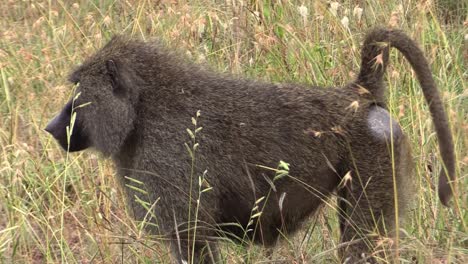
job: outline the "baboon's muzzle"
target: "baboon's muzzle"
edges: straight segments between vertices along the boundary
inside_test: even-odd
[[[74,124],[71,124],[72,104],[70,100],[65,106],[60,113],[51,120],[48,124],[44,130],[51,134],[59,143],[64,150],[67,151],[72,152],[84,150],[90,146],[90,142],[88,137],[84,132],[82,128],[81,122],[76,117]],[[73,131],[69,134],[67,133],[68,127],[73,127]]]

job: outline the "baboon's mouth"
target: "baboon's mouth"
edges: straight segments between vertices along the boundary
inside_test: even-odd
[[[75,119],[75,123],[71,126],[70,122],[71,120],[70,115],[70,111],[69,102],[58,115],[53,118],[44,129],[54,137],[65,151],[74,152],[83,150],[87,148],[91,145],[88,136],[85,134],[79,121]],[[72,132],[67,134],[68,127],[74,127]]]

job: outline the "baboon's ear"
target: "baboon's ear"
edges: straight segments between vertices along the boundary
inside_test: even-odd
[[[107,60],[106,63],[107,72],[110,78],[114,93],[121,93],[125,91],[123,80],[118,68],[118,63],[114,60],[110,59],[112,60]]]

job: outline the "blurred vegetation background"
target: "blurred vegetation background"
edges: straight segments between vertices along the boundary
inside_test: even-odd
[[[418,184],[417,200],[402,231],[405,235],[399,243],[402,263],[468,263],[468,236],[466,228],[468,219],[467,168],[468,158],[467,85],[468,37],[467,2],[452,0],[347,0],[337,1],[255,0],[131,1],[98,0],[88,1],[26,1],[3,0],[0,6],[0,263],[172,263],[169,251],[161,240],[147,236],[131,218],[125,207],[122,191],[114,178],[113,165],[91,151],[70,155],[64,152],[43,129],[48,121],[68,99],[73,86],[65,81],[69,71],[116,34],[125,34],[145,39],[159,38],[191,59],[219,71],[277,82],[295,82],[328,86],[344,84],[355,76],[359,66],[361,41],[366,31],[376,25],[403,29],[417,41],[425,52],[446,104],[454,135],[457,154],[458,191],[450,208],[442,207],[436,194],[437,173],[441,166],[435,134],[429,112],[416,79],[408,64],[398,52],[393,51],[388,74],[388,97],[392,114],[400,123],[411,139],[416,167],[413,177]],[[272,259],[292,263],[339,263],[336,248],[339,242],[337,219],[332,208],[324,207],[308,221],[301,232],[278,243],[271,258],[266,257],[261,247],[250,245],[244,248],[231,242],[221,243],[224,263],[267,263]],[[382,238],[382,243],[393,243],[390,239]]]

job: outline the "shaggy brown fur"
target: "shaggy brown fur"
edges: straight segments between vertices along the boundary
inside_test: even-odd
[[[142,181],[147,195],[127,187],[128,200],[136,219],[156,223],[148,226],[149,232],[166,234],[171,237],[176,261],[213,263],[218,261],[215,237],[221,234],[237,240],[251,239],[266,246],[274,245],[280,233],[291,233],[334,192],[338,191],[342,238],[341,256],[348,263],[372,260],[373,245],[367,234],[391,234],[397,221],[396,200],[400,219],[411,194],[412,164],[409,144],[399,125],[386,111],[383,78],[388,61],[389,47],[396,47],[408,59],[417,75],[432,114],[446,170],[442,170],[439,192],[442,202],[446,204],[452,194],[445,171],[454,180],[454,156],[452,139],[446,115],[427,62],[421,51],[409,37],[399,30],[375,29],[367,35],[362,51],[362,67],[358,78],[345,87],[333,88],[309,87],[293,84],[276,84],[240,79],[205,70],[180,58],[158,43],[116,37],[72,73],[70,79],[74,83],[79,83],[77,99],[69,104],[46,128],[67,151],[78,151],[91,146],[113,159],[123,184],[134,184],[124,176]],[[201,113],[197,123],[204,129],[195,137],[199,146],[195,154],[194,176],[191,183],[192,159],[183,143],[192,142],[185,129],[193,127],[191,119],[199,109]],[[194,252],[192,257],[193,231],[187,232],[187,228],[194,226],[194,210],[199,191],[198,178],[206,170],[204,185],[213,188],[201,195]],[[288,176],[273,180],[275,172],[264,167],[277,168],[281,160],[290,163]],[[68,147],[66,133],[72,110],[78,114]],[[158,201],[151,213],[135,200],[136,196],[150,204]],[[267,197],[257,205],[262,215],[251,220],[252,209],[260,197]],[[353,178],[342,187],[337,188],[347,174]],[[397,188],[394,192],[394,178]]]

